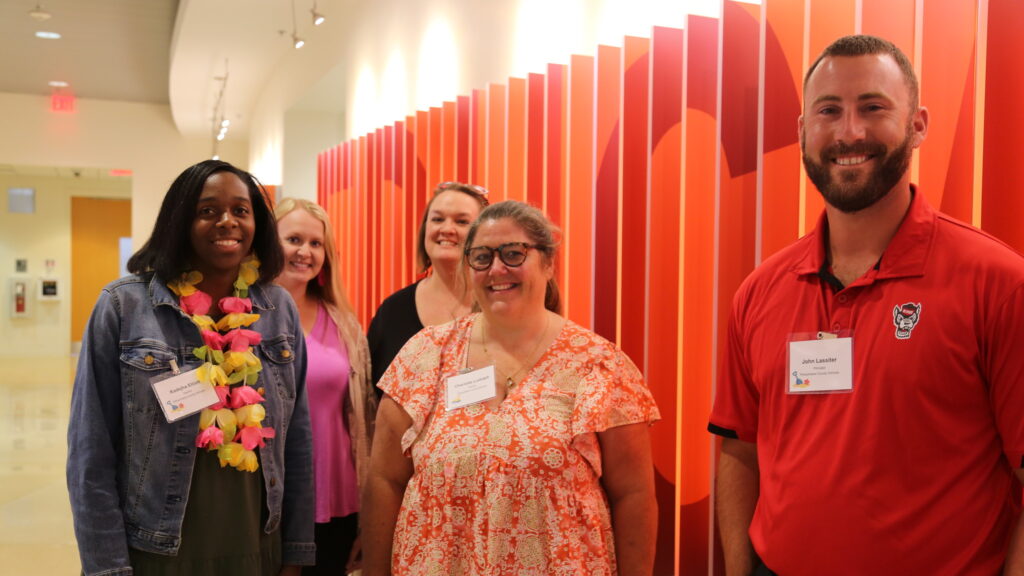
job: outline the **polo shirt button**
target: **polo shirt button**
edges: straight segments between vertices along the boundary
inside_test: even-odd
[[[289,358],[291,357],[291,353],[290,350],[283,350],[281,354],[283,358]]]
[[[840,294],[837,298],[838,302],[841,303],[845,303],[849,300],[848,299],[847,295],[843,294]]]
[[[841,326],[839,323],[834,323],[832,327],[834,332],[835,331],[837,332],[840,330]]]
[[[152,365],[154,361],[154,359],[152,355],[146,355],[144,359],[144,363],[147,365]]]

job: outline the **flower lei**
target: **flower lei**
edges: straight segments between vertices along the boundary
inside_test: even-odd
[[[247,290],[258,278],[259,260],[253,258],[242,263],[234,287],[233,296],[222,298],[217,305],[224,315],[217,323],[208,315],[213,297],[195,287],[204,278],[199,271],[189,271],[167,285],[179,298],[180,307],[200,330],[204,345],[192,351],[204,363],[197,371],[198,381],[212,384],[220,401],[202,410],[199,420],[199,432],[195,441],[196,447],[216,451],[222,468],[228,464],[241,471],[255,472],[259,466],[255,448],[265,446],[264,438],[274,438],[276,430],[260,425],[265,416],[263,389],[253,387],[262,368],[261,362],[250,347],[260,343],[262,334],[245,328],[258,320],[260,315],[251,313],[252,307]]]

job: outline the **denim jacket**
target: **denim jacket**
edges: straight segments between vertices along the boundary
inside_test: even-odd
[[[168,424],[151,389],[150,378],[169,374],[173,359],[183,372],[200,366],[191,350],[203,344],[198,329],[179,308],[177,299],[154,273],[117,280],[103,289],[85,331],[72,394],[68,442],[67,481],[83,572],[87,575],[131,574],[128,548],[168,555],[177,554],[197,449],[198,413]],[[264,363],[258,385],[265,388],[266,424],[278,433],[259,452],[269,515],[264,530],[269,533],[281,528],[283,564],[311,565],[315,558],[311,427],[305,387],[306,360],[304,339],[295,306],[287,292],[278,286],[259,284],[249,287],[253,310],[261,318],[250,328],[262,334],[263,340],[254,350]]]

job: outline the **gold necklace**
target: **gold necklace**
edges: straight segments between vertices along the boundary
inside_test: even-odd
[[[483,352],[493,363],[496,370],[506,377],[506,385],[509,389],[515,386],[518,377],[521,372],[528,367],[533,365],[535,361],[531,362],[538,351],[541,345],[545,340],[550,324],[550,315],[545,310],[546,318],[546,322],[543,330],[534,347],[524,361],[514,373],[508,375],[505,371],[498,367],[498,363],[488,351],[486,341],[486,330],[481,325],[481,341]]]

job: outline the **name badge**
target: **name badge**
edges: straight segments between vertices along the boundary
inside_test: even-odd
[[[836,337],[828,335],[816,340],[789,341],[789,356],[787,380],[789,394],[804,394],[846,392],[853,391],[853,372],[852,337]]]
[[[218,402],[219,398],[211,384],[200,382],[196,377],[198,370],[193,370],[158,381],[151,381],[151,385],[165,416],[167,422],[171,423],[200,411]]]
[[[496,397],[497,393],[494,366],[491,365],[446,378],[446,410],[450,411],[465,406],[485,401]]]

